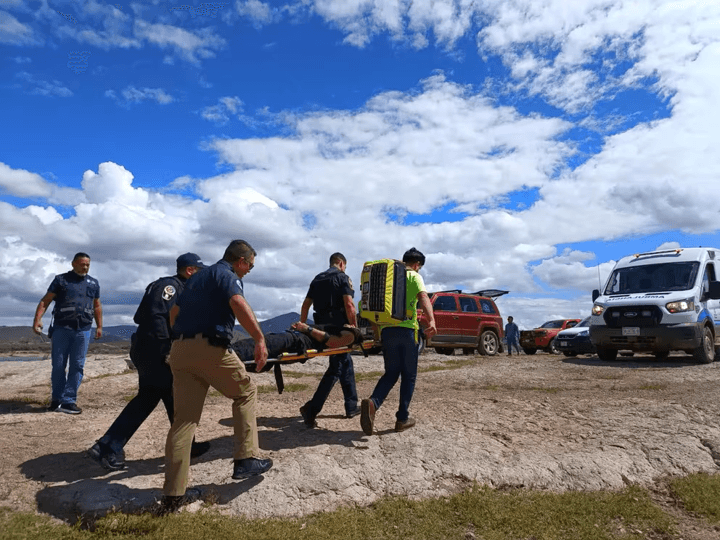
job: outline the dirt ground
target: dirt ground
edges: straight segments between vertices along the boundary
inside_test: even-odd
[[[590,355],[571,358],[541,353],[531,356],[447,356],[429,352],[421,355],[420,372],[410,412],[419,425],[403,434],[392,433],[397,396],[397,386],[376,417],[377,441],[413,432],[417,445],[434,430],[459,434],[472,433],[499,448],[505,465],[518,456],[531,455],[582,456],[586,451],[590,463],[582,474],[568,470],[547,481],[529,475],[528,480],[503,470],[449,475],[458,481],[445,483],[444,489],[408,489],[409,496],[451,492],[474,480],[498,487],[524,487],[555,490],[613,488],[613,472],[602,471],[603,463],[590,454],[597,446],[655,465],[646,472],[639,464],[637,478],[622,476],[623,482],[640,483],[651,489],[655,501],[679,520],[681,538],[701,540],[720,539],[720,529],[684,511],[666,487],[668,477],[701,471],[714,473],[720,460],[720,418],[716,409],[720,396],[720,364],[697,365],[679,352],[664,363],[642,355],[607,364]],[[137,375],[126,368],[124,354],[115,350],[110,354],[90,351],[78,402],[84,412],[78,416],[43,412],[49,397],[49,360],[0,361],[0,457],[0,506],[20,511],[44,511],[65,519],[49,510],[48,496],[59,483],[65,485],[104,475],[84,453],[109,426],[136,389]],[[272,390],[275,381],[271,373],[255,375],[257,384],[270,390],[259,395],[258,419],[261,449],[273,458],[279,470],[294,452],[336,448],[364,441],[358,419],[344,419],[339,384],[335,388],[318,420],[319,429],[307,430],[299,421],[298,409],[311,396],[326,365],[319,359],[286,367],[286,390],[281,396]],[[126,446],[127,460],[156,473],[161,468],[164,440],[169,423],[160,406]],[[197,435],[198,440],[212,440],[214,455],[231,455],[229,401],[211,390]],[[382,368],[382,356],[354,356],[360,398],[369,396]],[[699,455],[698,462],[677,463],[672,445],[683,444],[672,437],[687,429],[691,455]],[[658,440],[668,440],[670,459],[660,452],[663,443],[639,441],[636,454],[631,440],[666,431]],[[298,494],[298,514],[326,508],[321,498],[315,506]],[[46,354],[23,350],[13,354],[29,356]],[[403,492],[402,485],[385,492]],[[696,427],[688,428],[688,417]]]

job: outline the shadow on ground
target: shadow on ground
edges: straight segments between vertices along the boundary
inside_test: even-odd
[[[258,417],[257,422],[259,427],[269,428],[259,432],[260,449],[275,451],[286,449],[324,445],[336,445],[350,447],[354,446],[353,442],[361,440],[364,436],[359,423],[359,417],[346,420],[351,429],[347,431],[324,429],[320,427],[308,428],[299,417]],[[232,418],[225,418],[218,421],[222,426],[233,427]],[[338,415],[318,415],[317,420],[340,418]]]
[[[0,414],[14,414],[37,413],[41,413],[46,412],[47,405],[36,401],[31,402],[20,400],[6,399],[4,400],[0,400]]]
[[[663,368],[681,368],[698,364],[689,356],[672,356],[665,360],[658,360],[652,356],[621,356],[619,355],[615,361],[603,361],[595,356],[586,358],[572,357],[567,357],[560,360],[564,363],[585,366],[594,366],[613,367],[625,369],[645,369],[650,368],[654,369]]]

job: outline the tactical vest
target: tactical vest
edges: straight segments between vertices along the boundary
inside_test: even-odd
[[[61,286],[62,294],[57,294],[53,311],[53,325],[75,329],[83,329],[92,325],[94,313],[94,300],[97,294],[97,284],[95,280],[90,281],[87,276],[80,282],[69,282],[64,275],[58,275],[57,279]]]
[[[406,266],[403,262],[391,259],[378,260],[365,262],[361,276],[361,289],[360,316],[376,324],[384,326],[396,324],[408,319],[406,296]]]
[[[341,271],[333,267],[317,275],[313,281],[313,302],[314,312],[313,319],[316,324],[331,324],[342,325],[348,323],[343,298],[340,287],[342,283],[341,281],[344,275]]]

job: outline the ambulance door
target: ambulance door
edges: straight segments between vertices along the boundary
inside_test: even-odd
[[[716,338],[720,333],[720,307],[720,300],[709,299],[708,297],[709,285],[710,281],[716,281],[716,275],[714,265],[711,261],[706,266],[704,271],[702,284],[701,287],[701,298],[704,302],[705,306],[712,316],[716,327]]]

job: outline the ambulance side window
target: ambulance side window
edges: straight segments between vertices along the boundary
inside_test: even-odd
[[[715,274],[714,267],[713,263],[707,263],[705,271],[703,277],[701,293],[701,300],[707,299],[707,295],[709,292],[709,281],[715,281]]]

